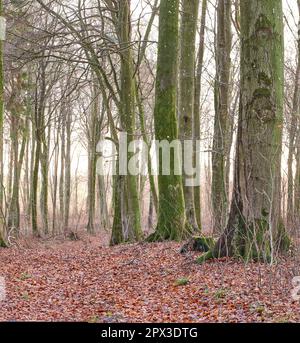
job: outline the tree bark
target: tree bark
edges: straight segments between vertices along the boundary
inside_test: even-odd
[[[98,132],[97,125],[97,117],[100,115],[99,104],[98,88],[94,83],[92,92],[93,96],[93,101],[91,109],[88,132],[88,150],[89,152],[88,169],[88,218],[87,231],[92,234],[96,233],[95,232],[95,212],[96,190],[96,161],[97,163],[96,149]]]
[[[160,5],[159,28],[158,53],[157,62],[156,87],[155,106],[154,113],[155,133],[157,141],[166,140],[170,142],[178,139],[178,127],[176,111],[177,96],[178,66],[177,62],[178,56],[178,22],[179,0],[162,0]],[[159,167],[158,184],[159,194],[158,221],[155,233],[147,239],[151,241],[158,240],[178,240],[182,238],[185,232],[186,219],[184,198],[182,184],[182,177],[174,173],[174,165],[179,163],[179,157],[175,151],[171,152],[170,175],[162,175],[162,154],[160,150],[159,155]]]
[[[4,239],[4,229],[5,225],[4,221],[5,221],[3,204],[4,196],[4,182],[3,171],[4,173],[3,164],[3,136],[4,114],[4,77],[3,54],[3,43],[4,42],[0,41],[0,247],[6,246]],[[3,2],[4,1],[0,0],[0,15],[4,14],[3,13]]]
[[[300,207],[300,162],[300,154],[299,143],[300,137],[299,132],[299,124],[300,96],[299,94],[300,90],[300,17],[299,19],[298,26],[297,49],[297,63],[293,99],[291,119],[289,134],[289,141],[288,166],[288,183],[287,206],[287,222],[289,227],[293,226],[295,225],[294,220],[299,217]],[[297,146],[296,163],[296,168],[295,179],[293,172],[293,165],[295,154],[296,148]],[[298,0],[298,11],[300,16],[300,0]]]
[[[205,45],[205,28],[206,24],[207,4],[207,0],[202,0],[201,20],[200,29],[200,38],[199,45],[197,66],[195,79],[194,112],[194,142],[200,141],[201,137],[201,114],[200,109],[201,87],[202,75],[203,65],[203,61]],[[201,231],[202,226],[201,223],[201,189],[200,185],[194,187],[194,203],[197,222],[198,227]],[[197,151],[197,145],[193,148],[196,152],[196,154],[200,154],[200,151]],[[194,159],[196,161],[196,155]]]
[[[214,129],[212,159],[212,204],[213,226],[214,232],[220,233],[224,228],[226,223],[227,205],[226,180],[225,161],[229,144],[228,140],[229,122],[229,105],[230,77],[231,57],[230,59],[232,37],[231,28],[231,0],[219,0],[217,10],[216,60],[215,98],[215,112]]]
[[[199,0],[184,0],[182,6],[181,28],[180,39],[180,55],[179,78],[179,101],[180,135],[183,151],[184,147],[185,141],[193,139],[194,115],[194,103],[195,81],[195,43],[197,27]],[[187,184],[191,181],[191,177],[195,178],[195,176],[188,175],[185,168],[183,168],[183,187],[185,203],[186,216],[187,222],[191,227],[194,234],[199,230],[196,217],[194,202],[194,186]],[[194,150],[191,159],[195,162],[194,157]],[[196,147],[193,144],[193,149]]]
[[[130,142],[134,140],[135,130],[135,89],[133,65],[132,50],[130,46],[131,38],[130,5],[130,0],[120,0],[118,17],[119,21],[119,35],[120,45],[122,49],[120,54],[121,60],[120,83],[120,120],[121,130],[127,133],[128,136],[127,147],[129,146]],[[141,219],[140,204],[137,186],[137,176],[129,174],[116,178],[122,183],[121,179],[124,179],[124,188],[122,191],[121,195],[123,199],[123,206],[117,209],[122,211],[122,222],[126,224],[126,230],[123,229],[123,234],[125,234],[125,240],[133,241],[142,239]],[[128,152],[127,161],[129,161],[133,154]]]
[[[241,92],[238,131],[236,152],[234,190],[229,219],[225,230],[213,250],[199,258],[199,263],[210,257],[234,255],[241,256],[247,260],[255,259],[272,262],[277,249],[287,249],[290,243],[282,224],[280,206],[281,156],[282,142],[283,108],[283,85],[284,79],[283,68],[284,64],[283,51],[283,17],[281,0],[254,0],[250,2],[241,0],[241,75],[240,88]]]

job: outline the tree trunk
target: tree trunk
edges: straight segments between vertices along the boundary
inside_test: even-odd
[[[65,167],[66,145],[66,139],[65,135],[66,121],[66,117],[67,105],[64,98],[61,107],[60,116],[61,134],[61,138],[60,159],[60,168],[59,189],[59,194],[60,216],[60,226],[63,233],[65,229],[64,225],[64,221],[65,215],[64,216],[65,207],[64,203],[65,199],[64,197],[65,181]]]
[[[44,234],[48,234],[48,179],[49,170],[48,172],[49,158],[49,146],[47,140],[45,126],[45,117],[44,119],[45,113],[43,108],[43,113],[41,113],[42,118],[41,121],[41,155],[40,156],[41,174],[42,178],[40,194],[40,205],[42,221],[43,229]]]
[[[200,29],[200,38],[199,45],[197,66],[195,79],[194,112],[194,142],[200,141],[201,137],[201,117],[200,108],[201,86],[202,77],[203,63],[204,51],[206,18],[207,8],[207,0],[202,0],[201,20]],[[201,189],[200,185],[194,187],[194,201],[195,211],[197,222],[198,227],[201,231],[202,226],[201,223]],[[200,151],[197,151],[197,145],[193,148],[196,152],[196,154],[200,154]],[[194,160],[196,162],[196,155]]]
[[[4,211],[3,205],[4,195],[4,186],[3,181],[4,183],[3,170],[4,172],[3,165],[3,135],[4,113],[4,78],[3,55],[3,43],[4,42],[0,41],[0,247],[5,246],[4,237],[4,232],[5,222],[4,224],[5,219],[3,215]],[[3,13],[3,7],[2,0],[0,0],[0,15],[4,14]]]
[[[194,93],[195,89],[194,85],[195,81],[195,42],[197,27],[199,0],[184,0],[182,6],[181,30],[180,41],[180,56],[179,79],[179,101],[180,135],[183,151],[184,149],[185,141],[192,141],[193,137],[194,117]],[[194,202],[194,185],[189,184],[195,176],[190,175],[186,172],[186,168],[183,168],[183,185],[187,223],[191,226],[193,232],[195,233],[199,230],[196,217]],[[195,162],[194,151],[190,158]],[[193,145],[193,150],[195,146]],[[198,175],[198,170],[196,172]]]
[[[15,230],[14,234],[19,232],[20,218],[19,193],[19,181],[18,158],[19,150],[18,133],[19,119],[19,115],[14,108],[11,111],[10,135],[11,145],[11,152],[10,157],[12,161],[11,163],[12,167],[12,187],[10,197],[8,212],[7,226],[8,230]],[[18,86],[14,85],[16,88]]]
[[[178,22],[179,0],[162,0],[160,5],[159,28],[158,53],[157,64],[155,106],[154,113],[155,131],[156,139],[159,141],[166,140],[170,142],[178,139],[178,127],[176,111],[177,96],[176,92],[178,77]],[[179,157],[176,152],[176,149],[172,149],[170,161],[170,175],[163,175],[162,170],[162,151],[159,152],[159,161],[158,165],[159,169],[158,184],[159,194],[158,221],[155,233],[148,238],[149,241],[158,240],[178,240],[182,238],[185,232],[186,220],[184,198],[182,184],[182,176],[176,175],[174,168],[175,164],[179,165]]]
[[[212,202],[213,228],[214,232],[221,233],[221,230],[224,229],[226,221],[227,205],[226,182],[225,160],[229,144],[228,140],[229,120],[229,97],[230,85],[229,87],[231,61],[230,57],[232,36],[231,31],[231,0],[219,0],[217,10],[216,63],[215,96],[215,111],[214,132],[212,158]]]
[[[13,117],[11,121],[12,129],[12,134],[11,138],[13,146],[13,166],[14,164],[13,173],[13,181],[12,194],[10,199],[10,203],[8,213],[8,217],[7,228],[15,230],[14,234],[15,233],[19,233],[20,227],[20,203],[19,199],[21,170],[22,168],[25,151],[28,132],[27,131],[27,127],[25,126],[22,138],[22,141],[20,151],[19,150],[18,138],[19,134],[19,120],[20,122],[19,114],[15,113],[12,113]],[[26,117],[25,121],[27,126],[28,122]]]
[[[55,143],[54,160],[53,173],[52,182],[52,207],[53,211],[52,216],[52,235],[55,235],[57,232],[57,203],[58,183],[58,174],[59,154],[59,146],[60,130],[60,126],[58,122],[58,128],[57,126],[55,131],[54,138]]]
[[[239,120],[236,153],[234,191],[228,223],[224,232],[213,250],[199,258],[199,263],[210,257],[232,255],[241,256],[247,260],[256,259],[272,262],[276,248],[285,249],[289,247],[289,241],[282,224],[280,206],[280,182],[283,112],[283,83],[284,79],[283,70],[284,61],[283,56],[283,23],[282,4],[281,0],[252,0],[251,2],[241,1],[241,90]]]
[[[121,51],[120,92],[121,97],[120,106],[120,122],[122,131],[127,133],[128,136],[127,147],[129,146],[130,142],[134,140],[135,128],[135,90],[132,53],[130,45],[131,39],[130,6],[130,0],[119,0],[119,35]],[[129,174],[124,176],[125,200],[123,209],[125,217],[122,220],[127,222],[128,234],[125,233],[125,239],[130,241],[141,240],[142,236],[140,205],[137,184],[137,176]],[[128,152],[127,160],[128,162],[133,155],[133,153]]]
[[[95,212],[96,190],[96,160],[97,158],[96,153],[97,137],[98,133],[97,126],[97,118],[100,112],[99,107],[99,97],[97,93],[98,91],[96,84],[93,84],[93,103],[91,109],[89,124],[88,133],[88,148],[89,152],[88,169],[88,218],[87,231],[92,234],[95,233]]]
[[[293,168],[293,163],[295,155],[295,147],[296,145],[299,152],[299,144],[300,136],[298,131],[299,129],[299,124],[298,115],[300,108],[300,94],[299,96],[300,88],[300,18],[298,24],[297,54],[298,52],[297,60],[297,64],[294,89],[292,109],[291,120],[289,134],[289,141],[288,166],[288,183],[287,206],[287,221],[288,227],[295,226],[294,219],[299,218],[300,204],[300,188],[299,177],[300,171],[299,158],[296,158],[296,173],[294,181]],[[298,11],[300,16],[300,0],[298,0]],[[299,153],[296,154],[299,156]]]
[[[70,203],[71,195],[71,132],[72,116],[71,109],[69,108],[66,115],[67,116],[66,121],[66,140],[65,173],[65,183],[64,188],[65,186],[64,194],[65,198],[64,205],[65,206],[64,211],[64,226],[65,230],[69,228]]]

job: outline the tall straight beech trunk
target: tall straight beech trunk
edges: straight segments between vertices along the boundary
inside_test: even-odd
[[[32,183],[31,206],[32,230],[34,235],[39,235],[37,203],[38,199],[38,192],[39,170],[40,165],[43,151],[42,148],[43,142],[44,118],[45,86],[46,88],[45,79],[45,67],[43,63],[41,63],[39,69],[37,79],[37,85],[35,91],[35,109],[33,119],[34,126],[35,144],[34,158],[32,174]]]
[[[132,48],[130,47],[131,37],[130,8],[130,0],[119,0],[118,4],[119,8],[118,14],[119,28],[119,38],[121,49],[120,55],[121,59],[120,84],[120,123],[122,131],[127,133],[128,137],[127,146],[134,140],[135,128],[135,94],[134,71],[132,52]],[[129,175],[118,175],[115,179],[115,217],[121,218],[123,235],[122,239],[133,241],[142,239],[140,200],[139,200],[137,176],[128,174]],[[111,244],[117,244],[121,236],[120,232],[120,220],[114,220],[113,226],[113,234],[117,233],[111,240]],[[127,158],[128,162],[132,156],[132,153],[128,153]],[[119,196],[117,192],[121,192],[121,199],[116,199]]]
[[[180,138],[182,143],[182,147],[184,147],[184,140],[193,140],[194,114],[194,106],[195,76],[195,43],[197,27],[199,0],[184,0],[182,4],[181,30],[180,35],[180,54],[179,77],[179,106],[180,130]],[[191,175],[187,175],[185,170],[183,167],[183,185],[185,204],[187,222],[191,227],[194,232],[198,232],[198,227],[196,218],[194,202],[194,187],[188,184],[191,178]]]
[[[30,170],[29,170],[30,190],[29,205],[27,210],[27,214],[30,219],[31,227],[33,227],[32,220],[32,207],[34,194],[33,179],[34,171],[35,157],[36,144],[35,117],[35,106],[34,108],[31,115],[32,120],[31,121],[31,134],[30,155],[30,167],[29,165]],[[35,94],[31,95],[34,99],[35,95]],[[36,90],[32,91],[35,92],[35,91]]]
[[[135,80],[136,97],[137,105],[137,109],[139,114],[141,134],[145,143],[147,144],[149,150],[148,153],[148,160],[147,171],[148,169],[150,187],[152,200],[155,210],[157,213],[158,203],[158,197],[155,184],[155,178],[153,174],[152,173],[152,167],[150,149],[150,144],[146,131],[146,127],[145,112],[142,99],[142,95],[140,90],[138,86],[137,80]]]
[[[96,164],[97,160],[96,151],[97,139],[98,133],[97,120],[100,113],[99,106],[99,102],[98,89],[95,83],[92,90],[93,98],[93,103],[91,107],[90,119],[89,123],[88,142],[89,157],[88,164],[88,197],[87,201],[88,207],[88,218],[87,231],[92,234],[95,233],[95,212],[96,190]]]
[[[10,110],[11,113],[10,128],[11,153],[10,156],[12,168],[12,183],[8,212],[7,226],[8,230],[16,230],[14,234],[19,231],[20,212],[19,199],[19,176],[18,165],[19,143],[18,131],[19,127],[19,114],[13,106]],[[13,85],[18,89],[17,83]],[[15,97],[12,102],[16,101]]]
[[[40,128],[41,126],[41,152],[40,159],[41,173],[42,179],[41,177],[40,201],[40,205],[42,224],[43,232],[47,235],[49,231],[48,222],[48,178],[49,172],[48,168],[49,162],[49,146],[47,137],[46,133],[45,122],[45,111],[44,107],[41,113],[42,118]],[[44,98],[43,102],[46,100]]]
[[[4,111],[4,78],[3,55],[3,43],[4,42],[0,41],[0,247],[5,246],[4,237],[5,218],[3,216],[4,211],[3,204],[3,196],[4,192],[3,191],[3,184],[4,180],[3,175],[3,133]],[[0,15],[4,14],[3,13],[3,2],[4,1],[0,0]]]
[[[212,188],[211,192],[212,202],[214,232],[220,232],[225,228],[227,207],[226,180],[225,160],[227,155],[228,146],[229,114],[230,71],[231,63],[230,55],[232,38],[231,27],[231,0],[219,0],[217,10],[217,24],[216,47],[216,68],[215,91],[215,112],[214,129],[212,159]]]
[[[98,203],[100,215],[100,224],[101,229],[108,229],[109,227],[109,215],[107,199],[107,193],[105,176],[99,174],[98,176],[97,174],[98,194]],[[101,113],[101,117],[98,121],[98,130],[99,134],[97,138],[98,140],[102,140],[101,132],[102,130],[103,123],[103,119],[106,113],[106,108],[104,100],[102,99]],[[98,163],[100,163],[99,166],[101,169],[104,168],[103,162],[100,158],[97,162]],[[98,168],[98,164],[97,165]]]
[[[52,207],[53,211],[52,218],[52,235],[54,235],[58,232],[57,227],[57,203],[58,183],[58,170],[60,146],[59,147],[60,129],[60,125],[55,123],[54,141],[55,143],[56,148],[54,152],[54,164],[53,168],[52,187]]]
[[[200,29],[200,34],[199,47],[197,59],[198,59],[197,64],[195,79],[195,84],[194,107],[194,132],[193,134],[194,138],[194,142],[200,141],[201,137],[201,115],[200,108],[201,86],[202,76],[205,41],[205,31],[207,8],[207,0],[202,0],[201,20]],[[194,187],[194,201],[195,211],[198,228],[201,229],[201,189],[200,185]],[[196,154],[201,153],[197,150],[197,146],[194,147]]]
[[[238,255],[243,257],[247,260],[254,259],[261,259],[265,261],[272,261],[276,248],[286,249],[289,245],[289,241],[282,224],[280,206],[281,154],[282,144],[283,104],[283,84],[284,80],[283,69],[284,64],[283,47],[283,17],[281,0],[253,0],[249,1],[241,1],[241,75],[240,88],[241,92],[235,170],[234,191],[228,223],[224,232],[213,250],[199,258],[200,262],[212,256]]]
[[[32,165],[31,156],[31,143],[34,139],[34,136],[32,126],[33,106],[32,101],[33,95],[34,97],[32,86],[32,74],[29,70],[27,74],[28,76],[28,82],[27,87],[31,89],[28,92],[28,96],[26,102],[26,109],[27,113],[26,118],[26,143],[24,155],[24,171],[23,180],[24,196],[23,209],[26,219],[26,223],[27,227],[30,227],[31,213],[31,203],[30,199],[31,195],[31,163]]]
[[[66,99],[63,99],[62,102],[60,112],[60,120],[59,124],[61,127],[61,134],[60,157],[60,166],[59,189],[59,198],[60,220],[60,227],[63,232],[66,228],[64,227],[65,209],[65,199],[64,195],[65,185],[65,171],[66,149],[66,134],[65,130],[66,126],[66,116],[67,108],[68,104],[66,103]]]
[[[176,111],[178,74],[178,66],[177,62],[178,56],[178,24],[179,0],[162,0],[160,5],[158,50],[156,84],[156,90],[154,116],[155,130],[156,139],[160,141],[165,140],[171,142],[178,139],[178,127]],[[180,161],[175,149],[172,148],[170,162],[170,175],[162,175],[162,151],[159,152],[159,167],[158,184],[159,192],[158,221],[155,233],[149,237],[149,240],[167,240],[165,239],[177,240],[182,238],[184,233],[186,222],[185,206],[181,176],[175,175],[174,170],[174,165]]]
[[[300,140],[299,127],[299,121],[298,117],[300,108],[300,0],[298,0],[298,5],[299,19],[298,26],[297,49],[298,54],[297,59],[297,66],[296,70],[295,81],[291,119],[290,129],[289,134],[289,141],[288,166],[288,185],[287,208],[287,222],[289,226],[294,225],[294,219],[299,218],[300,204],[300,153],[299,144]],[[296,170],[295,179],[294,181],[293,168],[293,163],[295,155],[295,147],[297,147],[296,162]]]
[[[25,153],[26,144],[28,132],[27,128],[29,124],[27,117],[24,121],[25,124],[22,139],[21,147],[19,149],[19,137],[20,121],[19,114],[12,110],[12,115],[13,117],[11,121],[12,129],[11,139],[13,143],[13,148],[12,152],[13,160],[13,181],[12,194],[10,198],[10,202],[8,212],[7,229],[14,229],[14,234],[18,233],[20,229],[20,201],[19,197],[20,189],[20,179],[22,166]]]
[[[66,123],[66,150],[65,171],[65,187],[64,194],[65,198],[64,205],[64,228],[67,229],[69,228],[70,206],[71,194],[71,137],[72,129],[71,131],[72,119],[72,115],[70,107],[67,112]]]

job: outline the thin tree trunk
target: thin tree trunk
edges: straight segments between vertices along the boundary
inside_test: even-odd
[[[227,207],[226,178],[225,163],[228,147],[229,113],[229,98],[230,85],[229,87],[231,61],[230,57],[232,36],[231,31],[231,0],[219,0],[217,10],[217,26],[216,59],[215,99],[215,113],[214,132],[212,158],[212,208],[213,212],[214,232],[220,233],[225,226],[226,222]]]
[[[200,141],[201,137],[201,116],[200,109],[201,87],[203,64],[204,51],[206,18],[207,8],[207,0],[202,0],[201,20],[200,29],[200,37],[197,61],[197,66],[195,80],[194,110],[194,142]],[[200,231],[202,227],[201,222],[201,189],[200,185],[194,187],[194,201],[195,211],[198,227]],[[194,146],[194,150],[199,157],[200,151],[197,151],[197,146]],[[197,156],[195,156],[194,163],[196,160]]]
[[[181,28],[180,41],[180,55],[179,78],[179,109],[180,137],[183,151],[187,155],[187,151],[183,150],[187,140],[188,141],[192,142],[193,138],[194,116],[195,68],[195,43],[197,27],[199,0],[184,0],[182,6]],[[190,225],[192,232],[199,232],[196,216],[194,202],[194,184],[190,184],[195,177],[195,175],[188,175],[185,168],[183,168],[183,186],[185,203],[186,217],[188,225]],[[195,162],[193,150],[189,162]],[[185,156],[184,161],[189,156]],[[199,170],[196,170],[196,174],[198,174]],[[199,182],[201,180],[195,180]],[[195,145],[193,145],[194,150]]]
[[[64,194],[65,198],[64,203],[65,208],[64,209],[64,226],[65,230],[68,229],[69,225],[70,206],[71,192],[71,132],[72,116],[71,109],[68,109],[66,116],[67,116],[66,121],[66,140],[65,173],[65,187]]]
[[[91,107],[90,118],[89,123],[88,134],[89,138],[88,145],[89,156],[88,165],[88,218],[87,231],[92,234],[95,233],[95,213],[96,191],[96,166],[97,158],[96,154],[97,136],[98,131],[97,128],[97,117],[100,115],[98,90],[96,84],[94,84],[92,93],[93,95],[93,103]]]
[[[3,137],[4,115],[4,77],[3,54],[3,43],[4,42],[0,41],[0,247],[6,246],[4,239],[5,233],[4,235],[5,218],[3,214],[4,212],[3,202],[4,198],[4,178],[3,171],[4,173],[3,162],[3,142],[4,144]],[[2,0],[0,0],[0,14],[2,17],[3,11],[3,5]]]
[[[294,89],[292,110],[290,128],[289,135],[289,139],[288,168],[288,177],[287,212],[287,223],[289,227],[294,225],[294,219],[298,217],[299,219],[300,206],[300,202],[299,195],[300,197],[299,168],[299,158],[296,159],[296,173],[294,181],[293,168],[293,164],[295,152],[295,148],[296,142],[299,144],[299,132],[298,133],[297,128],[299,130],[299,123],[298,116],[300,108],[300,94],[299,96],[300,88],[300,18],[298,24],[297,55],[297,65],[295,79],[295,84]],[[300,0],[298,0],[298,11],[300,16]],[[299,145],[296,146],[299,151]]]
[[[41,159],[42,149],[42,134],[41,130],[43,130],[41,123],[43,112],[41,101],[44,97],[38,93],[38,88],[36,88],[35,93],[35,109],[34,118],[35,140],[35,153],[33,165],[32,184],[31,207],[32,229],[34,235],[39,235],[37,206],[38,194],[39,167]],[[43,93],[42,86],[39,92]],[[41,85],[45,86],[45,83],[41,82]],[[37,82],[40,78],[39,74]]]
[[[57,226],[56,228],[57,222],[57,203],[58,183],[58,174],[59,154],[59,146],[60,130],[60,126],[58,123],[58,126],[55,131],[57,132],[55,137],[54,135],[55,147],[54,157],[53,178],[53,185],[52,206],[53,210],[52,227],[52,235],[55,235],[57,232]]]
[[[12,139],[13,145],[14,170],[12,194],[10,200],[8,215],[8,220],[7,227],[10,231],[10,229],[15,229],[15,233],[19,233],[20,227],[20,199],[19,201],[20,183],[21,171],[23,163],[24,158],[27,139],[28,132],[26,126],[23,133],[21,147],[19,152],[18,136],[19,134],[19,122],[20,118],[17,118],[18,114],[14,113],[13,116],[16,117],[12,119],[12,125],[14,126],[13,131],[13,135]],[[26,117],[27,124],[28,122]]]
[[[59,193],[60,215],[60,226],[63,233],[65,229],[64,224],[64,220],[65,216],[64,213],[65,207],[64,203],[65,175],[65,167],[66,145],[65,133],[66,121],[66,115],[67,105],[64,99],[61,107],[61,111],[60,115],[61,119],[60,126],[61,124],[61,138],[60,159],[60,168],[59,189]]]
[[[45,114],[43,110],[41,125],[41,135],[42,143],[40,163],[41,167],[41,174],[42,178],[40,194],[40,204],[41,214],[43,226],[43,233],[48,234],[49,227],[48,226],[48,178],[49,170],[48,172],[49,158],[49,146],[47,140],[45,128],[45,120],[44,116]]]

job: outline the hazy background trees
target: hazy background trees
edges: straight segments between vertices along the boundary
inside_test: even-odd
[[[245,173],[239,187],[239,195],[246,194],[248,209],[251,202],[258,204],[255,208],[272,227],[278,222],[289,231],[296,233],[300,207],[299,90],[299,1],[261,0],[261,13],[255,12],[252,20],[261,18],[261,30],[245,33],[249,23],[249,7],[244,0],[152,0],[143,0],[9,1],[2,0],[2,12],[7,20],[6,42],[1,42],[0,51],[4,56],[4,68],[0,68],[0,82],[1,184],[1,225],[0,244],[19,235],[68,235],[84,228],[93,235],[99,232],[112,244],[140,240],[152,233],[151,240],[184,238],[201,231],[220,235],[228,222],[230,205],[236,186],[236,153]],[[112,174],[112,168],[118,169],[119,155],[113,165],[113,152],[104,160],[98,158],[97,145],[100,139],[120,145],[120,133],[128,133],[127,145],[133,140],[141,138],[149,145],[154,138],[160,140],[187,139],[200,140],[200,151],[194,144],[194,160],[200,152],[201,170],[201,185],[193,188],[184,186],[188,175],[153,176]],[[264,100],[278,119],[268,122],[268,133],[260,120],[255,125],[246,104],[257,89],[258,107],[263,107]],[[240,49],[245,35],[250,39],[257,35],[253,45]],[[105,177],[97,174],[98,163],[109,172]],[[273,23],[267,12],[268,8],[280,18]],[[249,124],[246,130],[238,118],[241,114]],[[267,48],[270,61],[259,60]],[[285,46],[279,39],[284,24]],[[256,200],[254,189],[265,194]],[[4,86],[5,108],[2,112],[3,94],[1,81]],[[146,168],[149,172],[152,167],[150,158]],[[256,135],[250,136],[249,125]],[[272,151],[263,148],[272,144]],[[259,203],[273,204],[267,208]]]

